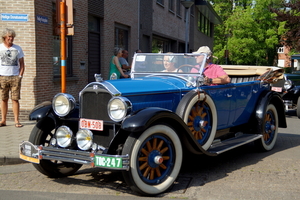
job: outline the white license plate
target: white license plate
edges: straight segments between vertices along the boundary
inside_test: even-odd
[[[94,160],[94,162],[95,166],[109,168],[121,168],[123,167],[122,163],[123,164],[122,158],[118,157],[113,157],[99,156],[95,155]]]
[[[86,128],[92,130],[103,131],[103,120],[99,120],[87,119],[81,118],[80,121],[80,128]]]
[[[272,87],[271,90],[274,91],[278,92],[282,92],[282,87]]]

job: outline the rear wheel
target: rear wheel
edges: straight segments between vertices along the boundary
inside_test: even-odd
[[[123,174],[125,180],[132,190],[144,195],[156,195],[165,191],[171,186],[178,176],[181,167],[182,159],[182,148],[180,140],[176,132],[171,127],[161,124],[159,125],[155,125],[149,128],[145,131],[137,138],[133,135],[129,136],[125,143],[122,154],[130,154],[130,167],[129,171],[124,171]]]
[[[266,151],[273,149],[274,145],[275,145],[278,133],[278,114],[276,109],[274,105],[272,104],[271,104],[267,106],[266,112],[263,120],[262,129],[261,128],[263,137],[255,142],[256,144],[261,150]]]
[[[297,101],[297,105],[296,110],[297,116],[300,120],[300,96],[299,96]]]
[[[33,164],[36,169],[43,174],[48,176],[51,177],[62,177],[71,175],[75,173],[82,165],[78,164],[63,162],[56,160],[40,160],[40,164]],[[38,145],[49,146],[50,140],[53,137],[55,126],[52,120],[42,119],[44,120],[39,121],[33,129],[30,136],[29,141],[35,145]]]

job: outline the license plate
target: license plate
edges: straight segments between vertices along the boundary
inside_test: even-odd
[[[282,87],[272,87],[271,90],[274,91],[278,92],[282,92]]]
[[[123,162],[122,158],[118,157],[113,157],[99,156],[95,155],[94,160],[94,162],[95,166],[109,168],[123,168]]]
[[[24,142],[20,144],[19,151],[19,155],[20,159],[22,159],[26,161],[34,163],[39,164],[40,160],[38,158],[38,150],[32,143],[28,142]]]
[[[92,130],[103,131],[103,122],[102,120],[98,120],[88,119],[81,118],[80,121],[80,128],[86,128]]]

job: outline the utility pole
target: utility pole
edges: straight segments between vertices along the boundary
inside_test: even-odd
[[[66,35],[74,35],[73,16],[73,0],[56,0],[56,2],[57,16],[56,16],[60,32],[60,37],[61,43],[60,41],[61,67],[61,91],[62,93],[66,93],[66,76],[67,58],[66,49],[67,51],[66,42]]]
[[[63,0],[61,3],[60,1],[60,18],[61,42],[61,91],[62,93],[66,93],[66,12],[65,14],[66,8],[66,4]]]

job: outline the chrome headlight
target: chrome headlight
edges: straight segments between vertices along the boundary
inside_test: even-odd
[[[123,120],[126,116],[128,114],[131,112],[132,105],[130,101],[127,98],[123,97],[115,97],[111,99],[108,104],[108,114],[110,118],[114,121],[118,122]]]
[[[72,142],[73,134],[72,130],[68,127],[66,126],[62,126],[58,128],[56,132],[56,137],[57,145],[59,145],[59,146],[64,148],[70,146]]]
[[[76,137],[76,139],[78,148],[80,148],[82,150],[88,150],[92,147],[93,143],[93,134],[90,130],[86,129],[81,129],[77,132]]]
[[[52,106],[54,111],[58,116],[63,117],[67,115],[74,109],[75,105],[75,99],[72,95],[63,93],[58,93],[60,94],[55,95],[54,99],[53,97]]]
[[[292,86],[292,81],[288,79],[286,79],[284,83],[284,86],[285,90],[289,90]]]

